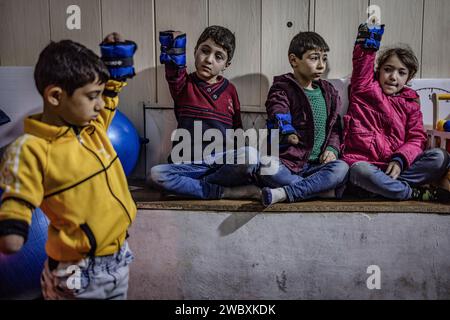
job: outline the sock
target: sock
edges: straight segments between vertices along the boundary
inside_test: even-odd
[[[224,189],[223,194],[221,198],[224,199],[260,199],[261,197],[261,189],[254,185],[243,185],[245,186],[231,187],[224,187]]]
[[[287,199],[287,195],[285,190],[283,189],[285,188],[277,188],[273,189],[267,188],[263,188],[262,191],[262,204],[266,207],[275,203],[284,201]]]

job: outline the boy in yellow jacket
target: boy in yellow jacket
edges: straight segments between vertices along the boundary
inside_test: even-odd
[[[126,78],[134,76],[133,60],[136,44],[130,41],[121,41],[120,36],[115,33],[108,36],[101,45],[102,59],[82,45],[69,40],[50,43],[41,53],[34,72],[36,86],[43,99],[43,113],[31,116],[25,120],[25,133],[9,146],[4,155],[0,168],[0,188],[4,190],[0,210],[0,252],[13,253],[19,251],[27,238],[33,208],[40,207],[50,220],[46,250],[48,256],[41,279],[43,297],[47,299],[85,298],[92,299],[125,299],[127,294],[129,265],[133,257],[126,240],[127,230],[136,216],[136,207],[129,191],[125,174],[106,132],[114,116],[118,101],[117,95],[125,83]]]

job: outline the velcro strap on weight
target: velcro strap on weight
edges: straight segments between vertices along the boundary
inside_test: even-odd
[[[123,58],[119,59],[115,57],[106,57],[102,59],[105,65],[110,68],[126,67],[133,66],[134,64],[134,62],[133,57]]]
[[[362,31],[358,33],[358,38],[371,38],[378,41],[381,41],[382,37],[382,35],[378,33],[374,33],[369,31]]]
[[[278,127],[280,130],[282,135],[283,134],[288,134],[295,133],[296,131],[292,125],[291,123],[292,119],[291,115],[289,114],[275,114],[275,116],[278,122]]]

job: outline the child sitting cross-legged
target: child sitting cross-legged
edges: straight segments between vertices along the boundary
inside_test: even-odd
[[[379,55],[374,71],[374,64],[384,30],[384,25],[360,24],[353,54],[353,68],[350,91],[350,102],[348,112],[344,117],[344,131],[343,158],[350,166],[349,182],[353,185],[373,195],[395,200],[425,200],[446,202],[450,200],[450,191],[430,185],[439,181],[447,171],[449,157],[447,151],[437,148],[425,150],[427,137],[425,132],[418,93],[405,85],[413,78],[418,69],[418,61],[410,47],[396,47],[387,49]]]

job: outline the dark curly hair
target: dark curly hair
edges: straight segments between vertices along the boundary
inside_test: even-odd
[[[211,39],[225,50],[227,54],[227,62],[231,61],[233,57],[235,49],[235,36],[230,30],[226,28],[221,26],[214,25],[206,28],[202,33],[199,38],[195,47],[196,51],[200,44],[210,38]]]
[[[40,54],[34,72],[35,85],[42,96],[46,87],[50,85],[57,85],[67,92],[70,97],[75,90],[89,83],[93,83],[97,77],[100,83],[106,83],[109,78],[109,74],[108,70],[100,58],[93,51],[78,43],[68,40],[64,40],[57,42],[51,42]]]

